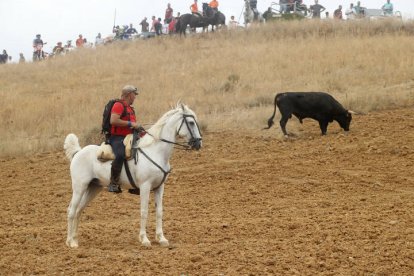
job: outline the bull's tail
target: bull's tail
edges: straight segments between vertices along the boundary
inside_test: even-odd
[[[81,150],[81,146],[80,148],[78,137],[75,134],[71,133],[72,134],[68,134],[64,142],[64,148],[66,157],[71,161],[76,153]]]
[[[277,104],[277,95],[275,96],[274,105],[274,111],[272,115],[268,120],[268,127],[263,128],[265,129],[269,129],[274,125],[274,121],[273,120],[275,116],[276,112]]]

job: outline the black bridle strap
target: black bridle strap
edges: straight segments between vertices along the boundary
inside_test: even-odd
[[[160,184],[157,187],[157,188],[162,185],[165,181],[168,175],[171,171],[172,170],[166,171],[158,164],[153,160],[140,148],[138,148],[138,151],[142,153],[150,162],[162,171],[164,175],[162,180]]]
[[[127,176],[130,183],[133,188],[138,189],[139,189],[136,185],[131,173],[128,165],[128,162],[125,158],[124,163],[124,165]]]
[[[187,120],[185,119],[188,117],[193,118],[199,132],[200,133],[201,133],[200,129],[196,120],[195,121],[195,117],[193,115],[183,114],[183,119],[181,123],[179,128],[178,129],[177,133],[179,132],[184,123],[184,121],[186,125],[189,132],[190,132],[192,139],[196,139],[195,138],[193,134],[193,132],[192,132]]]

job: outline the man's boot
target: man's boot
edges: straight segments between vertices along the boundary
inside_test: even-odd
[[[108,187],[108,191],[111,192],[117,193],[121,193],[122,191],[120,187],[120,183],[119,183],[121,171],[122,171],[122,166],[123,165],[119,166],[112,164],[111,171],[111,176],[110,183]]]

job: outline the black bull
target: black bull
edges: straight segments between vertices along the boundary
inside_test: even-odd
[[[326,135],[327,127],[330,122],[337,121],[342,129],[349,131],[350,123],[352,119],[352,115],[354,112],[346,110],[342,105],[329,94],[322,92],[286,92],[284,93],[280,93],[275,96],[273,115],[268,119],[268,127],[264,129],[269,129],[274,124],[273,120],[276,112],[276,105],[279,109],[281,114],[280,125],[285,136],[287,136],[286,125],[288,120],[294,115],[298,118],[301,124],[304,118],[310,118],[319,122],[322,135]]]

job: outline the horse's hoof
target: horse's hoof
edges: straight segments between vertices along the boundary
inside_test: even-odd
[[[168,247],[169,245],[169,241],[165,239],[166,240],[159,241],[160,246],[164,247]]]
[[[143,243],[142,241],[142,246],[147,247],[151,247],[151,242],[149,241],[144,241]]]
[[[66,245],[72,248],[78,248],[78,242],[73,240],[67,240],[66,243]]]

